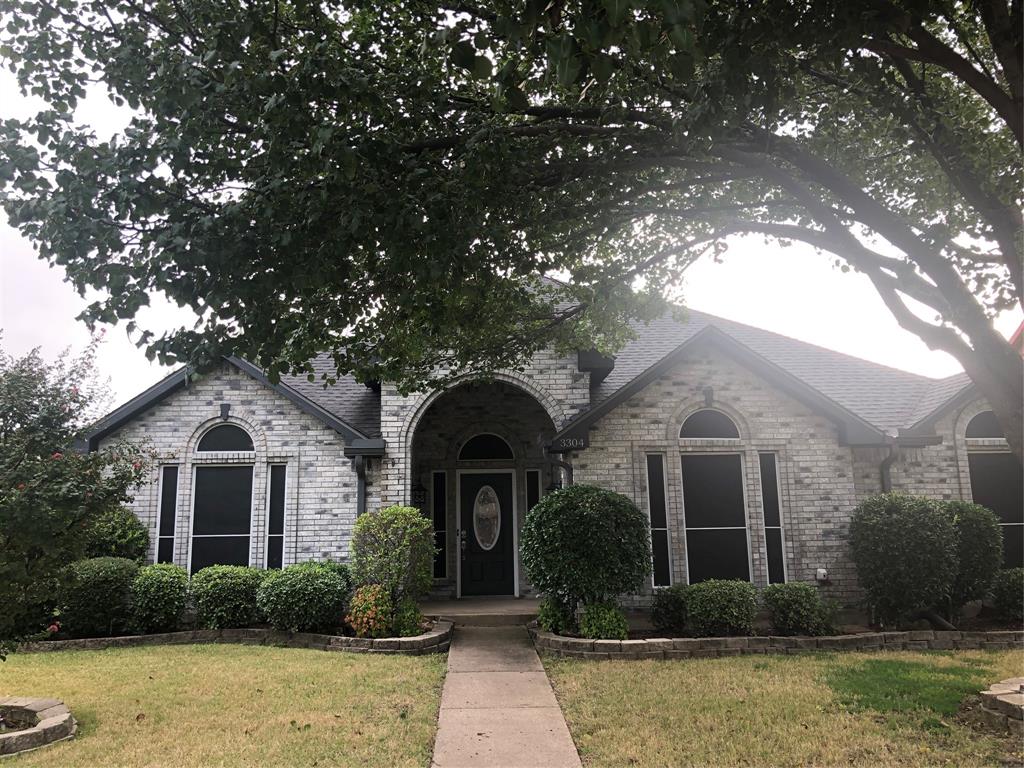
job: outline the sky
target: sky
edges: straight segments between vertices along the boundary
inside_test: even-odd
[[[929,350],[922,341],[898,326],[865,276],[841,272],[832,266],[833,258],[797,244],[783,249],[756,236],[733,239],[722,264],[705,257],[686,270],[683,291],[684,304],[694,309],[753,325],[858,357],[927,376],[942,377],[962,370],[950,355]],[[89,343],[90,334],[84,324],[74,319],[94,296],[81,297],[64,279],[63,270],[37,259],[32,244],[9,226],[0,211],[0,343],[7,354],[18,356],[38,347],[49,360],[65,349],[80,351]],[[97,357],[101,376],[109,377],[112,399],[115,404],[128,400],[174,370],[149,362],[121,325],[107,328]],[[128,113],[113,106],[98,92],[84,101],[77,116],[92,125],[98,136],[107,137],[125,125]],[[141,327],[158,333],[192,323],[191,313],[156,295],[136,320]],[[6,117],[29,117],[39,105],[20,94],[10,73],[0,71],[0,112]],[[1022,321],[1020,308],[997,319],[997,328],[1008,337]]]

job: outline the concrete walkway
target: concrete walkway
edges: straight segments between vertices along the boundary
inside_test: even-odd
[[[437,768],[472,766],[508,768],[542,766],[546,768],[579,767],[581,763],[563,716],[537,654],[524,626],[512,627],[458,627],[449,652],[447,677],[443,689],[433,763]]]

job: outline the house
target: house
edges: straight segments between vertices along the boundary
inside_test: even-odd
[[[216,562],[276,568],[307,559],[347,558],[353,524],[360,512],[389,504],[413,504],[432,518],[439,552],[433,568],[438,595],[523,595],[531,590],[518,558],[518,536],[526,511],[549,491],[569,482],[596,484],[628,495],[650,518],[653,549],[652,587],[716,577],[750,579],[757,585],[785,581],[818,581],[827,595],[849,605],[860,597],[846,541],[850,512],[867,495],[891,489],[943,499],[972,499],[993,508],[1004,524],[1006,565],[1020,565],[1024,556],[1023,473],[985,402],[964,374],[936,380],[882,366],[749,326],[691,310],[685,322],[668,315],[637,329],[637,337],[611,359],[584,349],[573,355],[537,354],[523,371],[500,371],[487,380],[464,379],[445,389],[401,395],[385,382],[364,384],[345,376],[329,388],[297,376],[273,385],[253,364],[233,357],[201,377],[181,369],[104,418],[88,438],[92,449],[120,439],[149,442],[159,458],[149,481],[134,497],[133,510],[151,531],[153,561],[177,563],[193,571]],[[326,357],[315,361],[316,373],[333,373]]]

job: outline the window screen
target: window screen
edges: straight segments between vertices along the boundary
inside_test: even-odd
[[[743,498],[741,458],[739,454],[716,454],[712,455],[685,455],[681,456],[688,577],[691,584],[715,578],[750,580],[745,507]]]
[[[235,466],[198,466],[195,471],[191,571],[195,572],[206,566],[217,564],[249,565],[249,541],[252,506],[253,465]]]
[[[966,429],[966,438],[1004,438],[1004,433],[992,411],[984,411],[972,418]]]
[[[267,545],[267,557],[266,566],[270,569],[281,568],[283,563],[284,526],[285,508],[285,496],[287,469],[285,465],[271,465],[270,470],[270,482]]]
[[[1024,474],[1021,464],[1012,453],[969,453],[968,458],[972,495],[975,502],[992,510],[1000,520],[1004,541],[1004,555],[1003,568],[1024,567]]]
[[[158,533],[156,563],[174,563],[174,541],[176,521],[178,474],[178,466],[169,465],[161,467]]]
[[[680,433],[680,438],[697,439],[738,439],[739,435],[737,427],[729,417],[720,411],[709,409],[702,409],[689,416],[683,424]]]
[[[251,437],[243,429],[231,424],[221,424],[207,431],[200,440],[196,450],[200,452],[226,451],[245,452],[252,452],[254,448]]]
[[[646,455],[648,496],[652,544],[653,568],[653,586],[669,586],[671,582],[668,533],[667,528],[667,510],[665,488],[664,460],[661,454]]]
[[[785,578],[783,541],[776,454],[772,453],[760,453],[759,458],[762,502],[766,540],[766,556],[768,568],[768,583],[784,583]]]
[[[497,435],[484,433],[475,436],[468,440],[459,452],[459,460],[509,460],[513,459],[513,453],[507,442]]]

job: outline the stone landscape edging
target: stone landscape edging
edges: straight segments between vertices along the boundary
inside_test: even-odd
[[[1024,648],[1024,631],[956,631],[918,630],[868,633],[819,637],[789,636],[759,636],[691,638],[659,638],[628,640],[593,640],[559,635],[532,627],[529,631],[539,652],[557,657],[588,659],[654,659],[699,658],[760,654],[794,654],[811,652],[981,649],[986,650],[1008,650]]]
[[[10,696],[5,698],[0,698],[0,711],[8,715],[13,711],[20,715],[19,720],[28,717],[34,724],[29,727],[0,734],[0,756],[7,756],[35,749],[73,737],[77,729],[77,724],[66,705],[60,700]]]
[[[992,685],[981,693],[981,705],[979,713],[986,726],[999,732],[1007,732],[1018,738],[1024,736],[1024,677],[1006,679]]]
[[[311,633],[292,633],[259,628],[199,630],[102,638],[91,638],[30,642],[19,646],[21,652],[45,652],[67,650],[96,650],[110,648],[137,647],[171,644],[232,643],[363,653],[418,655],[447,652],[452,636],[453,622],[438,620],[430,632],[410,637],[364,638]]]

